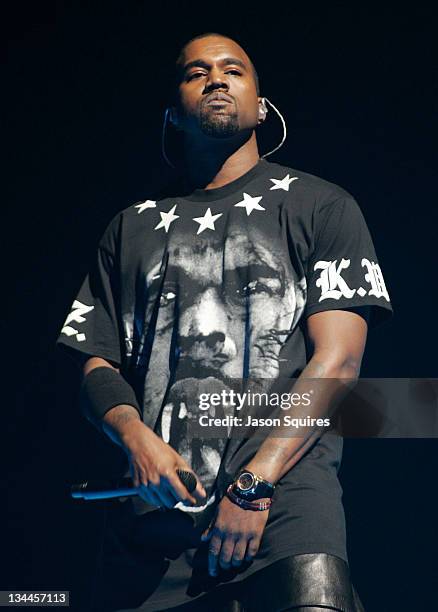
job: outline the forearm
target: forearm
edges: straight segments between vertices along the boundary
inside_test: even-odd
[[[294,407],[293,418],[303,418],[309,416],[313,418],[323,418],[333,411],[339,402],[347,393],[358,376],[357,368],[350,364],[337,364],[322,355],[314,355],[297,379],[292,392],[300,394],[311,392],[312,402],[309,407]],[[263,442],[258,451],[246,467],[270,482],[276,482],[296,464],[303,455],[321,435],[323,428],[309,426],[296,429],[289,433],[283,428],[275,428]]]
[[[88,419],[95,424],[97,428],[108,436],[114,442],[120,446],[125,446],[131,433],[142,426],[146,427],[143,422],[138,409],[128,402],[135,399],[130,388],[125,381],[117,382],[121,372],[105,359],[98,357],[91,357],[83,365],[84,382],[87,376],[92,375],[93,370],[108,372],[107,368],[113,372],[110,379],[99,380],[90,388],[86,389],[82,404],[83,410]],[[111,402],[112,397],[115,392],[115,397],[126,401],[112,402],[116,403],[103,414],[98,414],[105,410],[105,402]],[[107,397],[100,394],[99,390],[102,385],[110,390]],[[124,390],[119,388],[121,384],[125,385]],[[131,395],[130,400],[127,396]],[[95,389],[98,384],[99,388]]]
[[[114,442],[120,446],[124,446],[128,443],[131,433],[137,429],[137,431],[140,425],[145,426],[141,420],[137,409],[132,406],[123,404],[111,408],[104,416],[102,420],[102,431]]]

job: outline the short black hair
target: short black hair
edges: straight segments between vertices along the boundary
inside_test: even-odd
[[[184,52],[187,46],[192,42],[196,40],[211,36],[222,37],[233,41],[239,44],[237,41],[229,36],[215,32],[206,32],[193,37],[183,45],[176,61],[175,77],[171,93],[171,97],[172,103],[176,103],[177,99],[177,90],[182,77],[182,71],[184,59]],[[253,63],[250,58],[250,63],[256,87],[257,96],[260,96],[260,90],[258,74]]]

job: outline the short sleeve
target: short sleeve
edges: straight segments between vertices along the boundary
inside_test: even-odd
[[[315,234],[314,247],[307,270],[307,300],[305,310],[305,317],[318,312],[339,309],[361,309],[369,306],[369,328],[375,327],[392,316],[393,310],[381,267],[378,260],[370,233],[360,207],[354,198],[346,196],[320,207],[315,213]]]
[[[122,360],[121,355],[121,338],[118,312],[119,292],[119,278],[117,262],[117,218],[115,218],[106,229],[101,239],[88,272],[66,318],[56,342],[57,346],[68,351],[74,359],[80,353],[104,358],[120,366]]]

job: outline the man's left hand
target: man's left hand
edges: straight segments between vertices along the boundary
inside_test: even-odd
[[[215,517],[210,525],[202,535],[202,541],[209,541],[208,569],[210,576],[216,576],[218,572],[218,563],[222,569],[226,570],[232,567],[239,567],[243,561],[252,561],[258,551],[266,523],[268,519],[269,510],[255,511],[241,508],[232,502],[225,496],[219,504]]]

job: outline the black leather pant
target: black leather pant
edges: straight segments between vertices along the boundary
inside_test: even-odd
[[[308,612],[326,610],[336,610],[342,612],[364,612],[364,609],[350,580],[348,565],[340,558],[324,553],[311,553],[286,557],[257,572],[240,582],[227,585],[219,591],[200,598],[196,601],[169,609],[175,612],[246,612],[285,612],[290,610]]]

